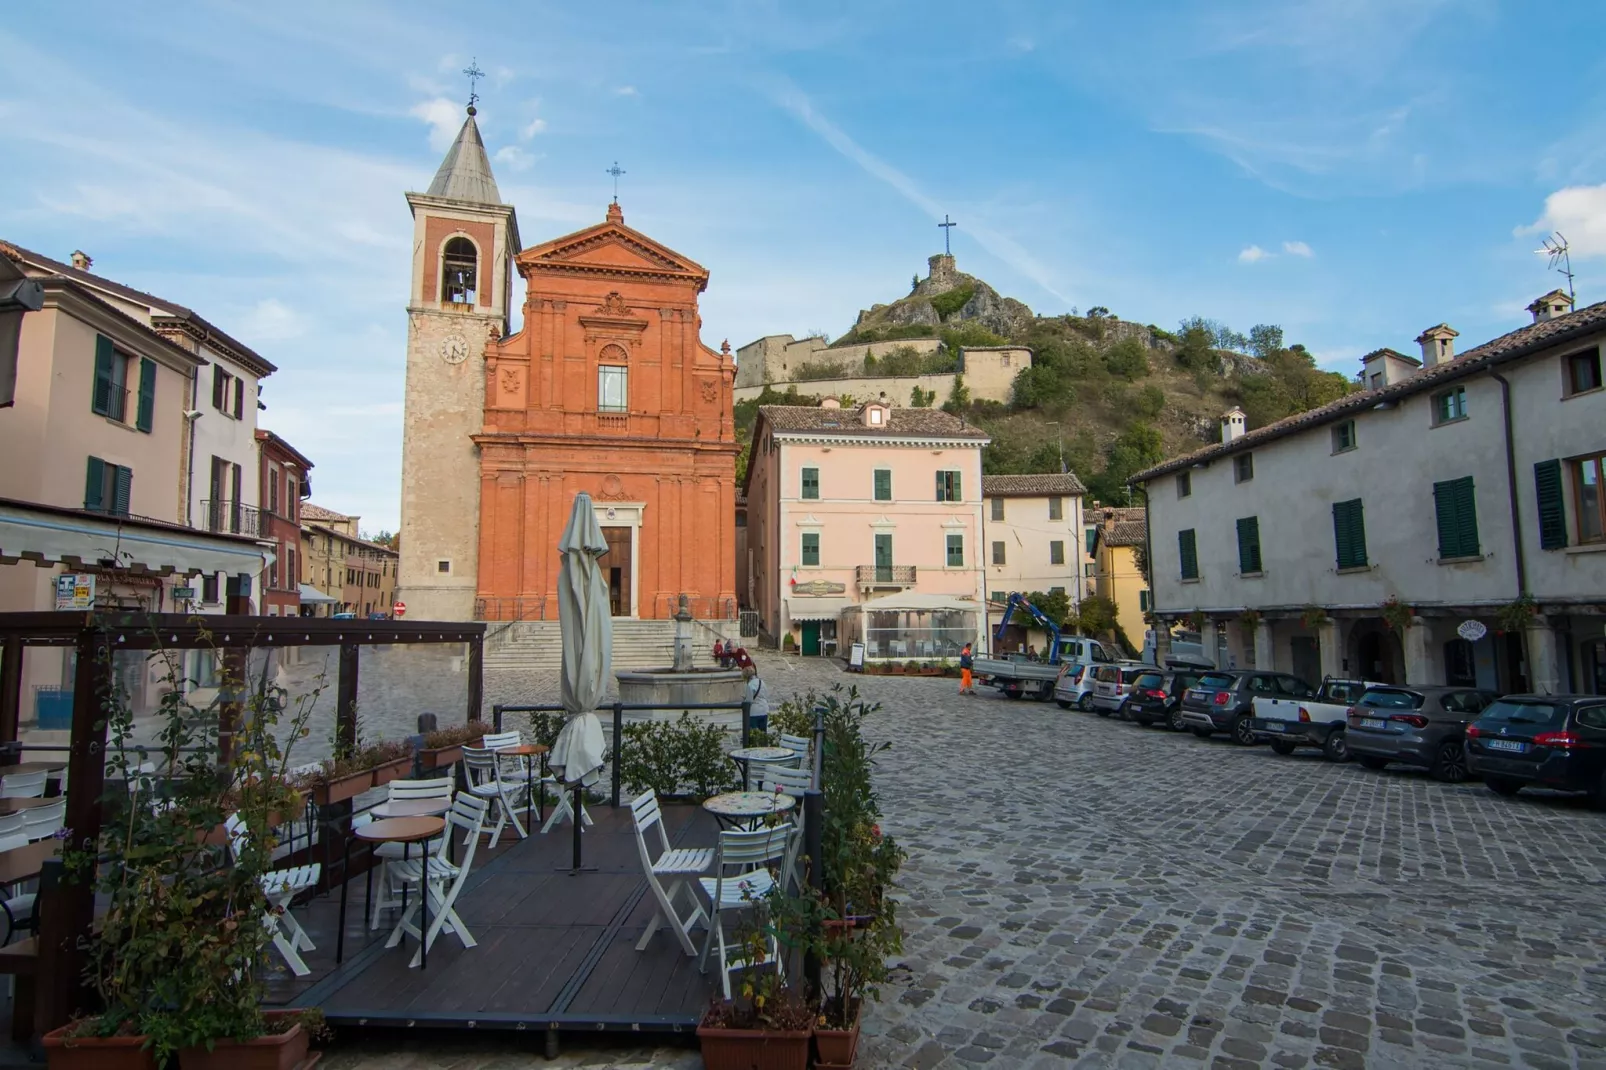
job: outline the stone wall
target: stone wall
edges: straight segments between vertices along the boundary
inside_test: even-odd
[[[836,378],[800,381],[776,380],[767,384],[778,391],[795,387],[798,395],[814,398],[850,396],[857,402],[875,400],[883,391],[894,405],[911,407],[913,389],[918,386],[924,391],[936,393],[936,406],[946,401],[952,392],[955,376],[952,372],[911,376],[847,376]],[[986,400],[1007,403],[1011,396],[1014,378],[1024,368],[1031,366],[1031,351],[1023,346],[962,350],[962,361],[966,386],[973,400]],[[831,354],[859,352],[861,365],[864,350],[888,352],[901,341],[823,351]],[[748,401],[760,396],[766,384],[737,385],[734,393],[735,402]],[[914,343],[929,343],[928,353],[936,349],[936,340],[918,339]]]

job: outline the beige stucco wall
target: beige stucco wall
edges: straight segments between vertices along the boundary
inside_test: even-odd
[[[884,356],[897,346],[911,345],[923,353],[935,352],[939,343],[933,338],[826,349],[818,338],[786,343],[787,336],[770,336],[743,347],[738,354],[738,367],[734,397],[737,402],[758,398],[767,384],[778,391],[793,387],[804,397],[851,396],[858,402],[873,400],[883,391],[895,405],[910,406],[914,387],[935,393],[938,406],[951,396],[955,377],[952,373],[911,376],[852,376],[828,379],[792,381],[796,368],[814,362],[847,362],[858,366],[868,351]],[[1012,395],[1013,381],[1019,371],[1031,365],[1031,350],[1023,347],[1003,350],[963,349],[964,382],[973,399],[1007,402]]]
[[[1073,606],[1079,604],[1082,592],[1081,575],[1083,518],[1081,495],[1062,496],[1061,520],[1049,520],[1049,499],[1045,497],[1000,497],[1004,510],[1004,521],[994,520],[992,498],[984,500],[984,539],[982,553],[989,593],[1048,591],[1054,587],[1064,588]],[[994,565],[993,545],[996,541],[1005,543],[1005,565]],[[1051,564],[1051,543],[1058,541],[1063,546],[1063,564]]]
[[[1110,547],[1100,542],[1095,567],[1094,587],[1097,594],[1114,602],[1117,610],[1117,620],[1130,642],[1141,648],[1146,627],[1142,605],[1141,592],[1147,587],[1137,564],[1135,548],[1122,546]]]

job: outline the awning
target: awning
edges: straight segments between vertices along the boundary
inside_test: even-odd
[[[855,603],[843,598],[804,597],[787,599],[788,615],[793,622],[837,620],[842,610]]]
[[[257,574],[263,567],[263,550],[248,540],[217,536],[173,526],[112,517],[104,519],[72,510],[33,507],[24,503],[0,502],[0,558],[35,560],[45,564],[90,566],[107,559],[117,559],[122,567],[151,573],[210,574],[220,572]]]
[[[323,593],[311,585],[303,583],[299,585],[299,600],[302,605],[336,604],[338,600]]]
[[[987,608],[983,602],[972,600],[965,600],[943,595],[913,592],[902,592],[856,604],[866,611],[958,611],[981,612]]]

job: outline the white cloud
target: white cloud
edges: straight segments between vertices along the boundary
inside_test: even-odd
[[[529,140],[547,129],[547,123],[545,119],[537,117],[532,120],[521,128],[519,135],[522,140]]]
[[[1254,263],[1275,255],[1266,251],[1257,245],[1252,244],[1239,252],[1238,259],[1240,263]]]
[[[436,97],[416,105],[410,110],[410,114],[430,125],[430,145],[437,151],[444,152],[452,143],[462,125],[464,113],[461,105],[444,97]]]
[[[777,103],[794,115],[838,152],[868,173],[888,185],[935,221],[945,217],[946,212],[907,175],[868,151],[813,107],[812,101],[797,87],[786,85],[776,94]],[[981,223],[966,224],[966,232],[990,253],[1019,272],[1066,305],[1073,303],[1056,288],[1045,266],[1013,239]]]
[[[536,157],[524,149],[510,144],[498,150],[493,157],[495,163],[503,165],[514,171],[522,171],[528,169],[533,163]]]
[[[1011,50],[1022,53],[1028,53],[1034,51],[1036,47],[1036,43],[1031,37],[1023,35],[1017,35],[1009,38],[1005,43]]]
[[[617,87],[613,91],[614,96],[627,97],[633,97],[639,95],[637,88],[632,85],[625,85]]]
[[[286,303],[275,298],[266,298],[260,301],[241,318],[237,330],[240,337],[252,339],[252,344],[293,339],[305,333],[306,327],[303,317]]]
[[[1606,256],[1606,184],[1591,186],[1571,186],[1559,190],[1546,197],[1544,213],[1532,225],[1516,228],[1513,233],[1517,237],[1558,232],[1566,238],[1572,255],[1578,257]]]
[[[1283,250],[1290,255],[1306,258],[1312,258],[1315,254],[1311,247],[1304,241],[1283,241]]]

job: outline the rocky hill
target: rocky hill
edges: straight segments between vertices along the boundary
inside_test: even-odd
[[[958,271],[951,255],[940,254],[929,258],[929,275],[924,279],[915,278],[911,293],[889,304],[878,304],[860,312],[853,329],[834,343],[840,345],[907,337],[933,336],[945,325],[974,324],[1005,340],[1026,330],[1034,318],[1032,310],[1022,302],[1001,295],[983,280]]]

